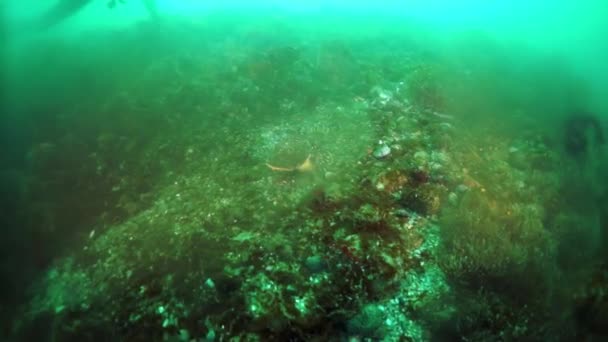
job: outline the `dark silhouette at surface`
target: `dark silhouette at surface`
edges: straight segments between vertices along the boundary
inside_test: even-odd
[[[35,26],[38,29],[43,29],[51,27],[58,24],[77,13],[88,4],[92,2],[92,0],[59,0],[56,4],[43,15],[37,22]],[[152,19],[157,19],[158,15],[156,3],[156,0],[142,0],[143,3],[146,9],[149,13]],[[107,4],[108,8],[112,9],[119,3],[125,3],[125,0],[110,0]]]
[[[57,4],[44,14],[38,22],[36,26],[40,29],[44,29],[55,25],[65,20],[73,15],[83,8],[86,5],[92,1],[90,0],[60,0]]]

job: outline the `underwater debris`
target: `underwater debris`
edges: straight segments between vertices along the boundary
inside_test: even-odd
[[[311,172],[314,168],[314,166],[311,160],[311,155],[308,155],[304,162],[296,166],[291,168],[274,166],[266,162],[266,166],[272,170],[272,171],[287,172]]]

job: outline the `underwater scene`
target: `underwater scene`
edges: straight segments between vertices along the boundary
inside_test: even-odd
[[[608,64],[608,6],[602,1],[465,1],[227,0],[26,0],[0,2],[0,341],[346,341],[608,341]]]

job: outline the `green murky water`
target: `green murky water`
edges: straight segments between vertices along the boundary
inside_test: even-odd
[[[107,1],[42,1],[1,4],[0,56],[1,160],[0,321],[3,341],[401,341],[600,340],[608,335],[606,257],[608,238],[607,72],[605,66],[608,11],[600,1],[560,2],[405,1]]]

